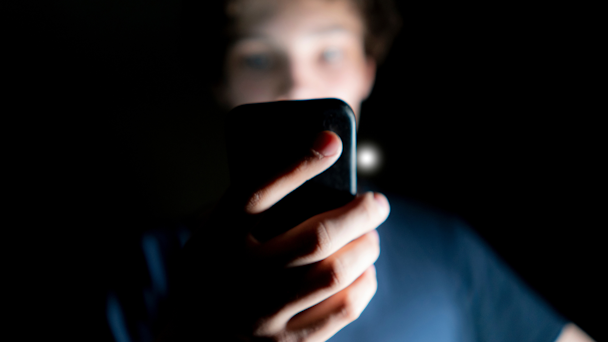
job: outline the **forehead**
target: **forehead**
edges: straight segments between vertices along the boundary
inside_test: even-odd
[[[362,18],[352,0],[237,0],[229,3],[228,10],[229,14],[236,19],[234,27],[234,39],[239,40],[249,38],[288,37],[292,38],[299,35],[307,36],[346,31],[363,37],[364,26]]]

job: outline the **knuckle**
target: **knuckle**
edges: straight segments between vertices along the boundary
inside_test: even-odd
[[[377,278],[374,274],[373,276],[370,276],[368,282],[369,280],[370,286],[370,291],[372,294],[373,295],[375,294],[378,288],[378,283]]]
[[[356,304],[356,300],[350,290],[342,301],[340,305],[340,315],[348,321],[348,322],[352,322],[359,318],[361,313],[358,309]]]
[[[328,227],[326,222],[322,221],[316,222],[313,230],[312,231],[312,255],[321,259],[329,255],[331,248],[331,239],[329,233]]]
[[[377,208],[377,204],[376,204],[372,193],[367,193],[364,197],[359,204],[360,211],[366,221],[370,221],[376,216]]]
[[[292,171],[296,174],[306,174],[311,167],[316,158],[312,157],[313,156],[308,156],[297,163]]]
[[[297,175],[298,174],[304,173],[308,167],[308,162],[307,160],[303,160],[301,161],[296,163],[292,170],[293,173]]]
[[[329,263],[328,268],[328,282],[326,286],[331,289],[340,288],[344,285],[346,278],[346,271],[343,264],[339,258],[333,258]]]
[[[264,196],[265,190],[261,189],[256,191],[248,198],[246,202],[245,207],[246,212],[250,213],[254,213],[257,211],[256,209],[259,205],[261,201]]]
[[[363,283],[365,288],[365,298],[367,298],[367,302],[371,301],[371,300],[375,295],[377,291],[378,287],[377,277],[376,277],[375,273],[368,273],[366,277],[366,279],[363,279]]]
[[[380,244],[378,240],[370,234],[367,234],[366,239],[366,241],[369,247],[368,248],[370,252],[374,257],[374,261],[378,259],[380,255],[381,250],[380,249]]]

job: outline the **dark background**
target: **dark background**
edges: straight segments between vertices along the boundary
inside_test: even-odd
[[[363,107],[359,138],[373,140],[382,147],[386,161],[380,173],[370,179],[379,186],[455,214],[468,221],[525,280],[559,311],[600,341],[600,310],[604,309],[606,281],[600,277],[605,266],[604,240],[600,232],[605,228],[605,126],[600,123],[600,103],[599,46],[593,34],[598,30],[591,9],[576,10],[555,4],[409,4],[398,4],[405,23],[385,64],[379,68],[375,90]],[[221,114],[210,109],[211,96],[191,81],[189,71],[181,56],[180,3],[167,1],[59,1],[51,5],[20,8],[17,24],[9,35],[14,47],[7,53],[15,58],[6,67],[11,73],[8,110],[10,119],[17,119],[8,152],[15,158],[15,173],[24,177],[16,193],[25,210],[24,218],[44,216],[44,234],[57,236],[69,248],[57,250],[78,280],[65,286],[70,291],[102,288],[117,273],[118,255],[147,223],[184,218],[217,199],[227,186]],[[102,297],[83,296],[102,308]],[[185,43],[206,44],[204,35],[199,40]]]

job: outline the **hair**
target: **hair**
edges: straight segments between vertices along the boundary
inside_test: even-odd
[[[365,50],[367,55],[372,57],[380,64],[383,62],[392,44],[394,38],[401,27],[401,18],[393,0],[349,0],[354,2],[358,7],[363,17],[366,30],[365,41]]]
[[[184,0],[182,4],[182,22],[183,56],[186,61],[187,78],[198,84],[202,81],[204,86],[210,86],[222,80],[225,55],[231,40],[231,32],[235,25],[236,17],[231,15],[230,6],[235,0],[208,1],[190,0]],[[349,0],[355,5],[363,17],[365,29],[364,45],[366,54],[375,59],[378,65],[382,64],[396,35],[401,27],[401,18],[393,0]]]

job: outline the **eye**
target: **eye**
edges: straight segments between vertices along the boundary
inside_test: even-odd
[[[242,57],[242,61],[244,66],[251,69],[258,70],[262,71],[271,69],[273,65],[272,57],[267,54],[253,54]]]
[[[324,62],[332,63],[334,63],[338,62],[343,59],[343,53],[340,49],[332,47],[333,48],[328,48],[322,51],[321,58]]]

